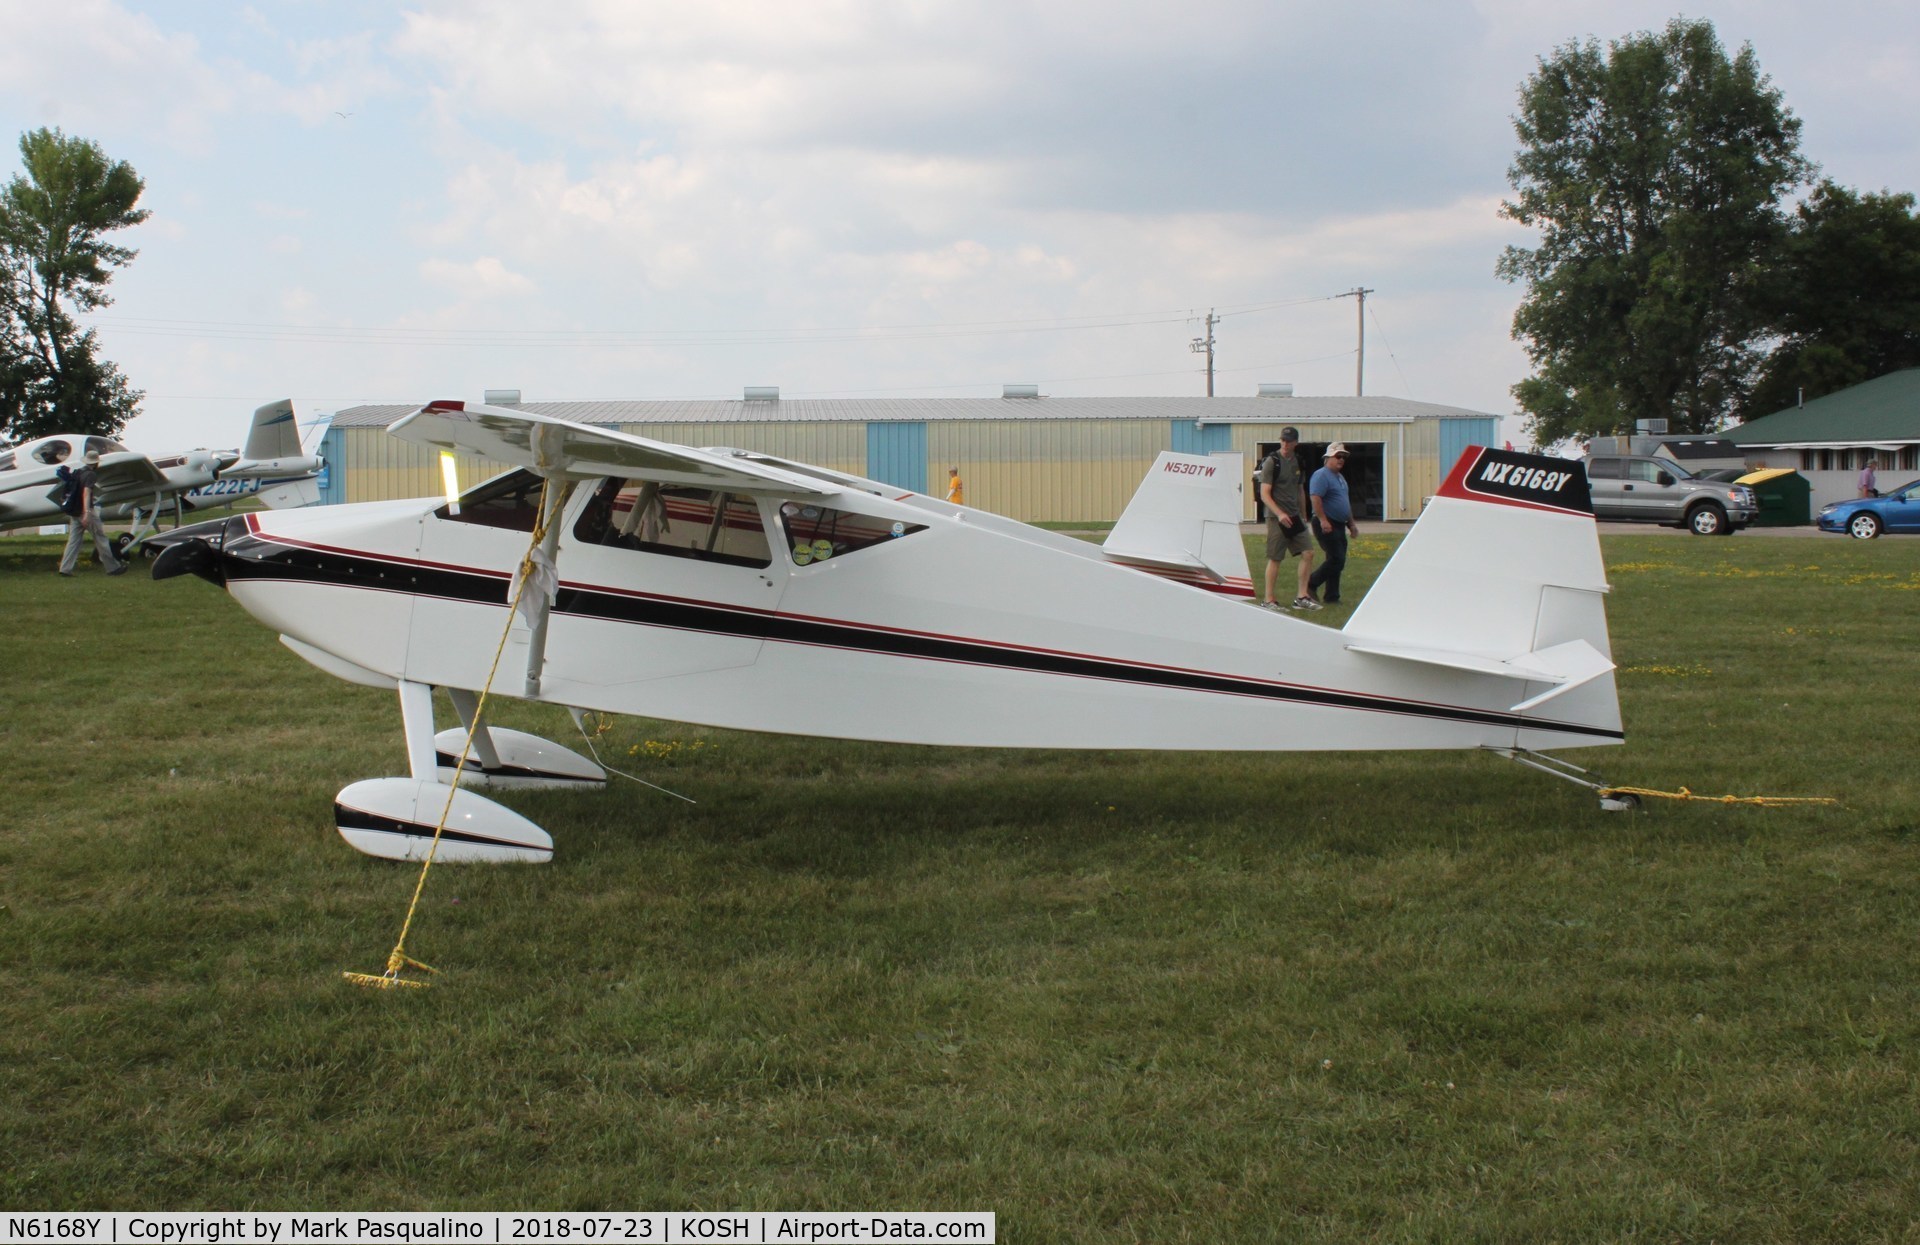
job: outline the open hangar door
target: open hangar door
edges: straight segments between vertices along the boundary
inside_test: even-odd
[[[1345,473],[1356,519],[1380,521],[1385,518],[1385,445],[1380,442],[1349,442],[1343,442],[1349,452]],[[1295,446],[1303,472],[1303,495],[1313,472],[1323,464],[1327,447],[1332,441],[1303,441]],[[1279,441],[1257,442],[1257,457],[1252,474],[1256,480],[1261,466],[1268,456],[1278,452]],[[1255,483],[1253,487],[1256,520],[1265,522],[1266,510]]]

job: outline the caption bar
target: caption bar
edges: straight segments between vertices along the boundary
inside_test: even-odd
[[[993,1212],[678,1212],[503,1214],[416,1212],[375,1213],[133,1212],[5,1214],[0,1245],[39,1245],[46,1242],[103,1242],[107,1245],[228,1245],[233,1242],[270,1245],[313,1245],[317,1243],[474,1243],[478,1245],[537,1245],[590,1242],[644,1242],[648,1245],[705,1245],[710,1242],[821,1245],[829,1243],[906,1241],[994,1243],[997,1222]]]

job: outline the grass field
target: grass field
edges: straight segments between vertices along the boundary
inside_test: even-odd
[[[1920,1239],[1920,718],[1920,541],[1788,540],[1607,537],[1611,616],[1629,744],[1568,755],[1622,783],[1713,793],[1840,796],[1837,808],[1658,803],[1637,814],[1604,814],[1587,793],[1491,756],[1443,754],[1224,756],[945,751],[752,736],[625,719],[606,738],[625,767],[698,799],[690,806],[624,783],[604,794],[505,797],[554,833],[559,855],[546,867],[435,870],[408,949],[445,972],[430,991],[355,990],[339,973],[381,969],[417,872],[352,853],[329,824],[336,789],[406,768],[392,695],[337,683],[298,661],[209,584],[52,575],[57,539],[0,539],[0,727],[9,813],[0,848],[0,1202],[10,1209],[968,1209],[997,1211],[1002,1241],[1907,1241]],[[1360,541],[1346,596],[1357,601],[1393,541]],[[501,721],[565,740],[564,714],[512,704]]]

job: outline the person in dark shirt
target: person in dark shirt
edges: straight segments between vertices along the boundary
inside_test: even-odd
[[[69,476],[69,491],[78,493],[78,511],[69,514],[69,533],[58,571],[62,577],[74,576],[85,535],[91,534],[95,544],[97,558],[109,575],[118,575],[127,571],[127,565],[115,557],[100,517],[95,495],[100,455],[98,449],[86,452],[84,465]]]
[[[1277,578],[1280,565],[1291,551],[1298,560],[1297,593],[1291,604],[1294,609],[1318,610],[1322,606],[1308,594],[1307,584],[1313,561],[1312,545],[1302,495],[1302,478],[1297,454],[1298,430],[1290,426],[1281,429],[1279,450],[1263,462],[1260,474],[1260,497],[1266,509],[1266,560],[1263,596],[1257,603],[1268,609],[1279,609]]]

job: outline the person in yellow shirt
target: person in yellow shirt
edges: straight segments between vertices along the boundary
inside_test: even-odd
[[[958,505],[964,505],[964,484],[958,472],[957,466],[949,469],[947,497],[948,502]]]

